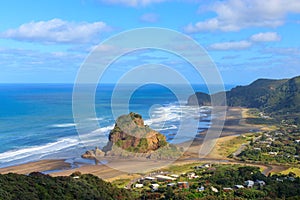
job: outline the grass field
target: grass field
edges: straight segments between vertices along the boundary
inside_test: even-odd
[[[220,144],[219,151],[222,156],[226,157],[230,155],[231,154],[235,153],[241,146],[242,145],[247,143],[253,138],[253,134],[246,134],[244,135],[232,138],[231,140],[224,141],[224,142]]]
[[[203,164],[202,162],[198,162],[196,163],[186,164],[172,165],[164,169],[164,170],[168,171],[172,173],[185,173],[191,171],[192,171],[192,169],[193,167],[198,166]]]
[[[280,172],[280,174],[286,174],[286,175],[290,173],[290,172],[294,172],[292,173],[296,174],[296,176],[300,177],[300,168],[291,167],[286,170]]]
[[[128,179],[119,179],[112,181],[112,184],[118,187],[119,188],[123,188],[132,180]]]

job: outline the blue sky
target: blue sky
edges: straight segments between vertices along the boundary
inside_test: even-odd
[[[258,78],[287,78],[300,75],[300,41],[299,37],[300,29],[300,0],[228,0],[216,1],[194,0],[69,0],[60,1],[56,0],[49,1],[9,0],[1,2],[0,11],[1,15],[0,32],[0,65],[1,69],[0,78],[0,83],[29,83],[33,82],[64,83],[70,83],[74,82],[78,70],[93,47],[111,36],[121,32],[135,28],[150,27],[159,27],[172,29],[188,35],[194,39],[205,48],[217,66],[226,84],[247,84]],[[127,65],[135,65],[132,59],[128,59]],[[186,74],[193,74],[189,67],[186,67]],[[112,73],[105,79],[114,81]],[[192,78],[194,83],[202,82],[196,78]],[[114,65],[116,71],[119,65]],[[152,57],[158,54],[153,53]]]

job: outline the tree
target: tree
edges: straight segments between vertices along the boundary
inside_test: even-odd
[[[175,199],[175,194],[172,187],[167,187],[165,195],[165,199],[171,199],[169,200],[174,199]]]

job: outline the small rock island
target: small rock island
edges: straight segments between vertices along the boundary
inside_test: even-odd
[[[129,157],[152,159],[171,159],[177,157],[179,157],[182,153],[176,146],[167,142],[166,137],[162,134],[152,129],[147,125],[145,125],[142,116],[136,113],[131,112],[127,115],[123,115],[119,117],[116,121],[114,128],[110,131],[108,141],[106,145],[102,149],[102,150],[96,147],[95,149],[87,151],[82,157],[83,158],[100,160],[106,157],[110,157],[131,158]]]

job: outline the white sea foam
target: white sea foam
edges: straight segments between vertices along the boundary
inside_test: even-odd
[[[78,146],[80,142],[76,137],[72,137],[68,138],[62,138],[54,142],[38,146],[34,146],[26,148],[4,152],[5,153],[0,153],[0,163],[10,162],[17,160],[24,160],[22,159],[30,160],[61,151],[70,148]],[[152,118],[145,120],[145,124],[149,125],[156,130],[160,131],[167,130],[177,130],[178,128],[175,124],[179,122],[182,118],[187,118],[199,116],[202,110],[195,111],[194,108],[183,106],[173,105],[169,105],[156,108],[152,111]],[[101,136],[107,135],[111,129],[112,131],[114,124],[107,126],[96,129],[86,134],[80,135],[81,142],[86,143],[91,144],[99,142],[101,140]],[[52,127],[60,128],[73,127],[77,125],[74,123],[66,123],[62,124],[56,124],[50,126]],[[201,128],[209,128],[211,124],[207,122],[206,123],[201,123],[199,124]],[[104,118],[94,118],[88,120],[101,120]]]
[[[74,127],[77,125],[74,123],[65,123],[63,124],[55,124],[51,125],[51,127],[58,128],[63,128]]]
[[[81,134],[80,137],[80,138],[86,140],[84,139],[89,138],[93,137],[107,134],[108,132],[114,128],[114,125],[109,125],[111,126],[102,127],[90,132],[85,134]]]
[[[104,119],[105,118],[99,117],[100,118],[97,117],[95,118],[88,118],[88,120],[93,121],[100,121]]]
[[[159,129],[155,129],[158,131],[170,130],[174,130],[178,129],[178,127],[174,125],[171,125],[171,126]]]
[[[15,150],[9,151],[2,153],[0,153],[0,163],[8,162],[16,160],[23,159],[29,157],[29,158],[37,156],[41,157],[48,154],[52,152],[56,152],[61,150],[75,146],[79,144],[79,140],[74,137],[72,138],[63,138],[58,140],[58,141],[38,146],[34,146],[26,148]]]
[[[148,125],[159,122],[160,123],[163,121],[170,122],[179,121],[182,119],[180,118],[200,117],[201,113],[203,110],[192,108],[194,107],[186,106],[182,106],[171,104],[170,105],[158,107],[151,111],[150,115],[152,119],[146,120],[145,119],[145,123]]]

